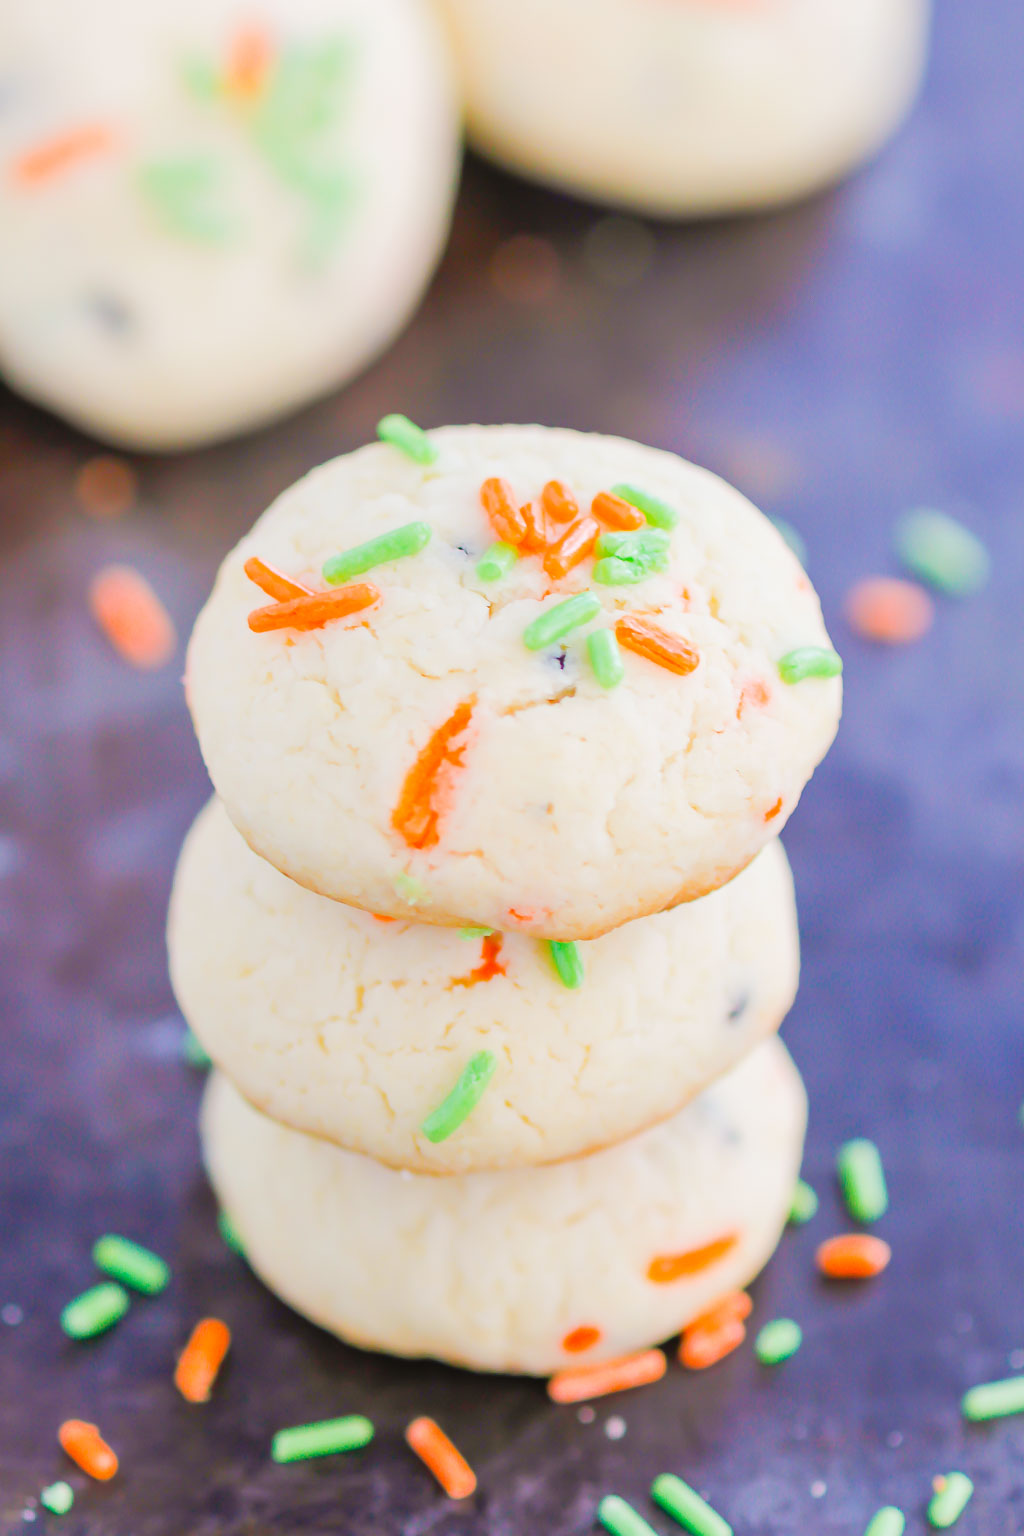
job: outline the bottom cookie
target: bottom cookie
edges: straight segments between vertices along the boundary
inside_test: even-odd
[[[251,1107],[220,1073],[211,1078],[202,1113],[204,1153],[211,1180],[257,1274],[293,1308],[355,1345],[407,1356],[429,1356],[473,1369],[544,1374],[625,1354],[671,1336],[727,1292],[746,1285],[766,1263],[784,1227],[801,1159],[807,1107],[802,1082],[783,1045],[773,1038],[671,1119],[616,1147],[562,1165],[443,1178],[398,1172],[273,1122]]]

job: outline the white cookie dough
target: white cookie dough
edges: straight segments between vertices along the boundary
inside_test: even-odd
[[[11,0],[0,11],[0,364],[10,385],[102,438],[145,449],[181,449],[254,427],[340,384],[380,350],[405,322],[431,274],[447,232],[458,167],[458,125],[447,50],[422,0]]]
[[[519,172],[605,202],[666,216],[721,213],[768,205],[799,197],[835,179],[876,150],[905,114],[920,82],[928,29],[929,0],[440,0],[459,62],[471,138],[478,149]]]
[[[435,1179],[396,1172],[265,1119],[219,1073],[211,1080],[201,1122],[206,1162],[217,1196],[237,1230],[252,1266],[271,1288],[305,1316],[355,1345],[406,1356],[429,1356],[476,1369],[544,1374],[625,1354],[670,1337],[728,1292],[747,1285],[769,1259],[786,1220],[801,1159],[806,1110],[803,1085],[781,1042],[769,1041],[672,1120],[617,1147],[555,1167]],[[600,1335],[585,1352],[566,1350],[562,1342],[583,1328]],[[648,1272],[658,1259],[657,1273],[683,1270],[679,1278],[652,1280]]]
[[[447,925],[473,924],[564,940],[594,937],[623,922],[705,894],[737,874],[782,827],[836,731],[842,697],[838,677],[783,683],[778,662],[795,647],[829,647],[817,597],[798,562],[769,521],[725,482],[673,455],[618,439],[546,427],[448,427],[429,434],[439,458],[422,466],[388,444],[374,444],[322,466],[283,494],[225,561],[189,644],[186,684],[199,741],[216,790],[250,845],[293,879],[328,896],[382,914]],[[570,487],[586,515],[596,494],[624,481],[671,506],[679,518],[668,539],[667,569],[632,585],[598,585],[591,557],[556,581],[533,554],[520,559],[501,580],[481,580],[476,561],[495,536],[479,499],[483,481],[506,479],[519,502],[536,498],[552,479]],[[380,590],[377,605],[309,632],[251,632],[249,614],[269,600],[244,573],[251,556],[310,586],[324,589],[323,564],[339,551],[417,520],[431,536],[424,549],[359,576]],[[587,634],[636,613],[693,648],[700,663],[685,677],[626,650],[620,686],[600,687],[588,660]],[[432,836],[412,840],[400,814],[405,788],[447,723],[468,719],[431,779]],[[523,641],[527,625],[570,595],[590,589],[601,607],[596,620],[554,645],[531,651]]]
[[[182,1012],[212,1057],[249,1099],[274,1119],[394,1166],[447,1174],[556,1161],[616,1142],[675,1112],[779,1025],[795,994],[799,963],[792,878],[780,843],[772,843],[736,881],[701,901],[637,921],[580,947],[585,980],[577,991],[562,986],[545,943],[522,935],[465,940],[454,930],[380,920],[300,888],[251,852],[216,801],[201,814],[185,845],[176,877],[169,924],[171,975]],[[478,1105],[453,1136],[434,1145],[419,1130],[430,1111],[444,1099],[467,1062],[482,1049],[495,1053],[498,1069]]]

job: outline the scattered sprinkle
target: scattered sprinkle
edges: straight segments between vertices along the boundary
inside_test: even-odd
[[[67,172],[89,158],[109,151],[117,139],[110,127],[100,122],[80,126],[41,142],[17,158],[10,169],[13,179],[25,187],[40,183]]]
[[[746,1337],[745,1323],[752,1310],[752,1301],[744,1291],[736,1291],[724,1297],[712,1308],[690,1322],[683,1331],[678,1353],[679,1362],[689,1370],[705,1370],[718,1363],[741,1345]]]
[[[655,527],[670,530],[676,526],[679,520],[679,513],[667,503],[632,485],[620,483],[612,486],[612,493],[640,510],[648,523]]]
[[[598,1507],[598,1521],[613,1536],[657,1536],[652,1527],[623,1499],[617,1495],[607,1495],[602,1498]]]
[[[65,1453],[89,1476],[99,1481],[107,1481],[114,1477],[118,1469],[118,1457],[102,1438],[96,1425],[83,1421],[71,1419],[62,1423],[58,1430],[58,1440]]]
[[[195,1404],[206,1403],[231,1344],[231,1331],[222,1320],[214,1318],[204,1318],[196,1325],[184,1350],[179,1359],[174,1375],[175,1385],[186,1401]]]
[[[518,551],[512,544],[497,542],[489,547],[477,564],[476,571],[480,579],[486,581],[496,581],[506,576],[518,559]]]
[[[893,1506],[886,1506],[879,1510],[872,1519],[863,1536],[903,1536],[905,1529],[906,1521],[902,1511]]]
[[[497,1067],[497,1059],[492,1051],[482,1050],[474,1055],[463,1070],[454,1087],[439,1106],[429,1114],[422,1124],[421,1131],[428,1141],[435,1144],[445,1141],[460,1127],[480,1101]]]
[[[601,523],[612,530],[626,531],[641,529],[646,521],[641,511],[621,497],[609,492],[600,492],[593,499],[591,507],[591,515]]]
[[[541,492],[540,501],[545,514],[554,522],[560,524],[570,523],[579,516],[579,504],[572,490],[562,482],[553,480],[546,483]]]
[[[816,1261],[819,1271],[830,1279],[859,1279],[875,1277],[887,1267],[891,1259],[891,1250],[888,1244],[878,1237],[864,1233],[849,1233],[835,1236],[821,1244],[817,1251]]]
[[[765,1324],[757,1334],[754,1345],[754,1350],[757,1360],[763,1365],[776,1365],[792,1357],[800,1348],[802,1341],[802,1330],[793,1319],[779,1318]]]
[[[644,618],[634,615],[625,615],[616,622],[615,633],[622,646],[640,656],[678,675],[687,675],[695,670],[700,660],[699,653],[682,637],[668,633]]]
[[[818,1197],[814,1189],[804,1179],[799,1179],[795,1187],[788,1220],[795,1225],[802,1225],[811,1220],[817,1213],[819,1204]]]
[[[13,1303],[7,1303],[0,1310],[0,1320],[7,1326],[19,1326],[24,1319],[24,1313],[21,1307]]]
[[[461,765],[474,704],[472,699],[458,705],[450,717],[437,728],[416,759],[405,778],[400,796],[392,817],[392,825],[410,847],[423,849],[437,845],[440,837],[440,780],[443,768],[455,769]]]
[[[279,602],[310,595],[310,589],[283,574],[257,557],[251,557],[245,561],[244,570],[247,577],[269,596]]]
[[[191,1029],[186,1029],[182,1042],[181,1050],[183,1059],[187,1065],[198,1070],[208,1070],[212,1065],[212,1060],[205,1048]]]
[[[554,967],[563,986],[570,989],[577,989],[582,985],[584,978],[584,967],[576,941],[552,941],[547,941],[549,951]]]
[[[556,249],[547,239],[523,233],[511,237],[497,246],[490,260],[489,273],[492,284],[501,296],[511,301],[528,305],[542,305],[553,296],[559,284],[560,264]]]
[[[165,229],[170,233],[184,239],[210,245],[221,245],[231,240],[237,232],[236,221],[225,211],[222,167],[213,156],[200,154],[149,162],[138,171],[139,187],[145,199]]]
[[[479,963],[467,976],[453,978],[452,987],[460,986],[469,987],[489,981],[500,975],[506,975],[506,964],[499,959],[503,944],[503,935],[488,933],[483,937],[481,945],[481,958]]]
[[[667,1360],[662,1350],[653,1349],[594,1365],[570,1368],[557,1373],[548,1382],[548,1395],[552,1401],[562,1404],[574,1403],[649,1384],[661,1379],[667,1368]]]
[[[874,1143],[864,1138],[857,1138],[846,1142],[840,1147],[837,1156],[837,1170],[845,1202],[850,1215],[854,1220],[868,1224],[875,1222],[887,1211],[889,1202],[884,1171],[880,1155]]]
[[[377,424],[377,434],[380,440],[393,446],[415,462],[425,466],[435,462],[439,455],[439,450],[422,429],[402,414],[392,413],[383,417]]]
[[[360,1415],[349,1415],[330,1420],[319,1421],[278,1431],[273,1437],[270,1456],[275,1463],[282,1464],[359,1449],[370,1443],[374,1435],[374,1427],[368,1419]]]
[[[120,1285],[111,1282],[100,1284],[88,1290],[67,1304],[60,1315],[60,1323],[63,1330],[69,1337],[80,1340],[94,1337],[110,1329],[127,1313],[130,1304],[128,1294]]]
[[[827,1485],[824,1481],[819,1479],[813,1482],[810,1486],[810,1493],[812,1498],[819,1499],[824,1497],[827,1491]]]
[[[623,679],[625,669],[620,647],[613,631],[606,629],[600,629],[592,632],[587,638],[587,647],[590,663],[597,681],[602,688],[609,689],[616,687]]]
[[[770,520],[778,532],[802,566],[806,567],[808,554],[806,543],[802,536],[796,528],[784,519],[772,517]]]
[[[863,638],[883,644],[897,645],[914,643],[932,627],[935,611],[933,600],[923,588],[909,581],[888,577],[871,577],[856,583],[846,596],[845,614],[852,629]]]
[[[895,537],[897,553],[905,566],[917,577],[946,595],[967,596],[980,590],[988,580],[991,562],[986,548],[976,536],[955,519],[939,511],[922,509],[908,512],[898,521]]]
[[[329,559],[323,566],[323,576],[330,585],[339,585],[380,565],[417,554],[430,542],[432,531],[430,525],[422,521],[414,521],[365,542]]]
[[[406,1442],[437,1480],[449,1498],[457,1500],[471,1496],[477,1488],[477,1478],[469,1465],[448,1437],[430,1417],[420,1417],[410,1423],[405,1432]]]
[[[980,1422],[1024,1412],[1024,1375],[972,1387],[964,1396],[961,1404],[963,1416],[971,1422]]]
[[[546,648],[577,628],[597,617],[601,610],[600,602],[592,593],[582,592],[559,603],[541,614],[528,625],[523,634],[523,640],[527,649],[534,651]]]
[[[217,1219],[218,1230],[223,1241],[230,1250],[241,1257],[245,1258],[245,1252],[240,1235],[230,1218],[224,1210],[219,1210]]]
[[[596,221],[586,232],[583,239],[583,258],[586,265],[597,280],[612,288],[626,288],[640,281],[650,268],[656,252],[656,238],[648,226],[633,219],[612,215]]]
[[[601,1332],[598,1328],[588,1325],[582,1325],[575,1328],[565,1335],[562,1341],[562,1350],[568,1353],[583,1353],[594,1347],[600,1340],[602,1336]]]
[[[955,1471],[943,1477],[936,1478],[934,1484],[935,1491],[927,1510],[929,1522],[933,1527],[945,1529],[954,1525],[964,1511],[974,1492],[973,1482],[963,1472]]]
[[[526,517],[517,503],[511,486],[506,480],[494,477],[484,481],[480,490],[481,504],[502,545],[518,546],[525,540],[528,530]]]
[[[165,1261],[149,1250],[122,1236],[106,1234],[95,1242],[92,1252],[93,1261],[100,1270],[143,1294],[154,1295],[161,1293],[170,1281],[170,1270]]]
[[[137,476],[131,465],[125,460],[116,456],[102,455],[88,459],[77,472],[74,484],[76,496],[81,506],[90,516],[100,519],[113,519],[124,515],[132,509],[137,497]]]
[[[51,1514],[62,1515],[70,1511],[74,1503],[74,1491],[66,1481],[59,1481],[44,1488],[40,1494],[39,1501]]]
[[[429,894],[428,888],[424,882],[408,872],[403,871],[395,875],[393,879],[393,884],[397,894],[409,905],[416,906],[427,900]]]
[[[258,96],[264,88],[273,58],[273,48],[269,37],[264,29],[256,26],[248,26],[240,29],[232,40],[224,83],[228,93],[238,97],[251,98]]]
[[[597,545],[598,560],[594,570],[594,580],[606,585],[635,584],[668,569],[670,556],[670,537],[664,530],[653,528],[634,531],[612,531],[602,534]]]
[[[545,551],[543,558],[543,566],[546,573],[553,581],[561,580],[590,554],[596,544],[600,530],[599,524],[592,517],[584,516],[572,523],[558,540]]]
[[[255,633],[265,633],[286,628],[305,632],[320,628],[331,622],[362,611],[376,603],[380,597],[379,589],[373,583],[355,583],[330,592],[313,592],[272,604],[252,611],[248,618],[249,629]]]
[[[809,678],[827,679],[841,674],[843,668],[841,659],[835,651],[827,648],[807,646],[797,648],[785,654],[778,662],[779,675],[786,684],[795,684]]]
[[[661,1255],[652,1260],[647,1271],[647,1279],[656,1284],[671,1283],[681,1278],[702,1272],[730,1252],[736,1245],[739,1239],[737,1233],[730,1233],[703,1246],[672,1255]]]
[[[663,1474],[656,1477],[651,1487],[651,1496],[654,1502],[694,1536],[732,1536],[732,1528],[697,1492],[675,1475]]]
[[[621,1440],[627,1433],[627,1423],[621,1416],[613,1415],[608,1418],[603,1426],[606,1437],[613,1441]]]
[[[482,939],[491,935],[494,930],[484,927],[473,927],[467,926],[457,930],[459,938],[465,940],[477,940]]]
[[[131,566],[115,564],[102,568],[93,579],[89,591],[89,604],[95,619],[116,651],[132,665],[145,670],[160,667],[170,660],[176,646],[176,632],[169,614],[146,579]]]

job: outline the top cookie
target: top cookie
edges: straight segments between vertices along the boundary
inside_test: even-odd
[[[307,888],[380,914],[570,939],[595,937],[630,919],[701,896],[731,878],[781,829],[837,728],[842,691],[816,595],[798,562],[768,520],[726,483],[672,455],[618,439],[534,426],[442,428],[400,447],[377,443],[322,466],[283,494],[225,560],[189,645],[186,686],[199,741],[217,792],[253,849]],[[400,530],[396,539],[369,551],[356,547]],[[310,601],[301,590],[347,594]]]

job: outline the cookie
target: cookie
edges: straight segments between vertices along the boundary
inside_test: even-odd
[[[110,0],[7,0],[0,23],[0,365],[10,384],[90,432],[118,443],[150,450],[189,447],[256,426],[342,383],[383,347],[404,323],[424,288],[446,237],[458,166],[458,128],[450,59],[423,0]]]
[[[768,206],[800,197],[839,177],[876,150],[903,118],[919,85],[927,39],[929,0],[597,0],[441,0],[460,67],[469,131],[475,147],[513,170],[600,201],[661,216],[706,215]]]
[[[770,1040],[673,1119],[614,1148],[557,1166],[438,1179],[394,1171],[277,1124],[254,1111],[222,1075],[213,1076],[204,1105],[202,1131],[209,1176],[254,1269],[279,1296],[310,1319],[354,1344],[399,1355],[431,1357],[476,1369],[540,1374],[620,1356],[671,1336],[724,1295],[748,1283],[769,1259],[785,1223],[800,1162],[806,1113],[803,1085],[782,1044]]]
[[[251,852],[216,801],[203,812],[186,842],[176,877],[169,924],[171,974],[182,1012],[212,1057],[251,1101],[274,1119],[394,1166],[441,1174],[551,1162],[619,1141],[675,1112],[779,1025],[795,994],[799,961],[792,879],[780,843],[773,843],[732,883],[703,900],[643,919],[576,947],[577,986],[565,986],[548,943],[521,935],[486,935],[378,919],[300,888]],[[483,1051],[497,1062],[493,1078],[470,1115],[444,1140],[433,1143],[421,1128],[471,1061]]]
[[[837,729],[842,692],[817,599],[802,568],[770,522],[725,482],[671,454],[617,439],[541,427],[453,427],[369,446],[322,466],[283,494],[224,562],[191,639],[185,684],[203,756],[228,813],[255,851],[309,889],[382,915],[452,926],[475,925],[566,941],[595,937],[624,922],[706,894],[734,876],[781,829]]]

